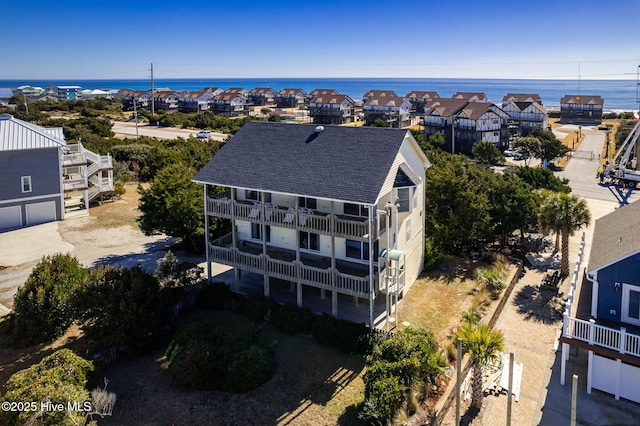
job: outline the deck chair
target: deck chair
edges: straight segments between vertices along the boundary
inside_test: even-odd
[[[270,203],[265,203],[265,220],[269,220],[271,217],[273,213],[277,208],[274,204]]]
[[[300,208],[299,211],[300,211],[299,216],[299,223],[301,226],[305,226],[308,218],[313,215],[313,211],[310,209],[304,208]]]
[[[283,220],[284,223],[292,224],[294,222],[295,216],[295,209],[294,209],[290,207],[287,212]]]
[[[257,219],[260,215],[260,203],[255,202],[248,216],[249,218],[253,219]]]

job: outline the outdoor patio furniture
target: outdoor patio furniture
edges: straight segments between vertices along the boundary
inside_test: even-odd
[[[256,202],[250,212],[248,216],[249,218],[254,219],[258,218],[260,214],[260,203],[258,202]]]

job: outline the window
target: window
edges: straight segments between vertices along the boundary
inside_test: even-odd
[[[640,287],[627,284],[623,284],[622,307],[622,321],[640,326]]]
[[[262,237],[261,233],[262,231],[262,227],[261,225],[256,223],[252,223],[251,226],[251,237],[253,240],[257,240],[262,241]],[[270,243],[270,226],[266,226],[266,241]]]
[[[313,198],[300,197],[298,198],[299,202],[299,207],[312,209],[313,210],[317,210],[317,200]]]
[[[344,205],[344,214],[354,216],[367,217],[368,215],[367,207],[362,205],[346,203]]]
[[[345,246],[346,251],[345,253],[346,257],[361,260],[369,260],[369,244],[365,242],[356,241],[347,239]],[[374,258],[377,258],[378,248],[378,240],[374,244]]]
[[[300,249],[319,251],[319,235],[314,233],[299,231],[300,244]]]
[[[410,200],[411,202],[411,188],[397,188],[398,206],[398,212],[409,212],[411,207]]]
[[[31,176],[22,176],[21,179],[22,192],[24,193],[31,192],[32,190],[31,180]]]
[[[245,200],[261,201],[261,199],[260,192],[252,190],[245,190]],[[271,202],[271,193],[264,193],[265,195],[265,202]]]

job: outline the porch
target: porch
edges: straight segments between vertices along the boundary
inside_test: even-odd
[[[237,242],[237,247],[232,247],[232,237],[230,233],[214,241],[209,244],[209,261],[234,267],[240,270],[321,289],[332,291],[359,298],[369,299],[370,282],[368,265],[336,259],[334,268],[330,257],[301,253],[298,261],[295,251],[267,245],[267,253],[264,255],[262,245],[254,242],[241,240]],[[377,279],[374,275],[374,293],[377,293]]]
[[[367,242],[369,237],[368,219],[364,217],[356,217],[324,213],[306,208],[297,208],[275,205],[271,203],[252,202],[232,200],[229,192],[207,197],[207,214],[218,217],[256,223],[309,232]],[[374,223],[373,235],[379,235]]]

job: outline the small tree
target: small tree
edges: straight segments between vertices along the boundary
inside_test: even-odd
[[[86,414],[82,411],[68,410],[68,403],[91,401],[90,395],[86,388],[87,382],[87,376],[94,368],[92,363],[76,355],[70,349],[61,349],[49,356],[43,358],[41,362],[12,375],[3,388],[0,398],[2,402],[15,402],[23,404],[30,404],[27,409],[16,411],[0,410],[0,423],[7,425],[39,424],[48,425],[72,425],[84,424]],[[56,404],[63,404],[64,410],[46,409],[47,403]]]
[[[143,213],[138,220],[141,230],[146,235],[161,233],[181,238],[188,248],[196,252],[200,251],[204,246],[204,225],[203,192],[201,187],[191,181],[194,175],[194,171],[182,164],[173,164],[163,169],[153,180],[148,190],[138,186],[138,191],[141,195],[139,209]]]
[[[482,141],[473,145],[472,152],[477,161],[481,162],[483,164],[495,164],[500,163],[505,161],[504,157],[498,148],[492,143],[488,141]]]
[[[487,324],[475,324],[472,322],[464,322],[455,334],[455,338],[461,340],[464,353],[470,354],[473,369],[472,382],[472,400],[471,405],[479,410],[482,406],[483,396],[482,384],[483,378],[483,369],[486,364],[496,360],[500,352],[504,347],[504,337],[501,331],[491,329]]]
[[[569,276],[569,237],[578,230],[588,225],[591,219],[591,215],[585,200],[563,193],[548,193],[543,200],[540,210],[539,218],[540,224],[544,227],[549,227],[561,236],[562,242],[561,276]]]
[[[530,136],[522,137],[515,138],[513,144],[514,148],[518,149],[521,154],[525,159],[525,165],[528,165],[528,158],[533,157],[539,158],[540,154],[541,144],[540,140],[536,137]]]
[[[34,268],[24,285],[19,288],[14,298],[15,328],[16,335],[31,340],[54,339],[61,336],[74,320],[75,316],[72,299],[87,279],[87,271],[76,258],[68,254],[59,253],[44,257]]]
[[[78,308],[81,313],[82,328],[86,336],[94,341],[99,348],[114,346],[124,347],[130,352],[141,352],[158,342],[166,331],[166,327],[170,319],[168,293],[162,289],[157,279],[144,271],[138,266],[128,269],[121,267],[101,266],[90,271],[88,282],[78,299]]]

